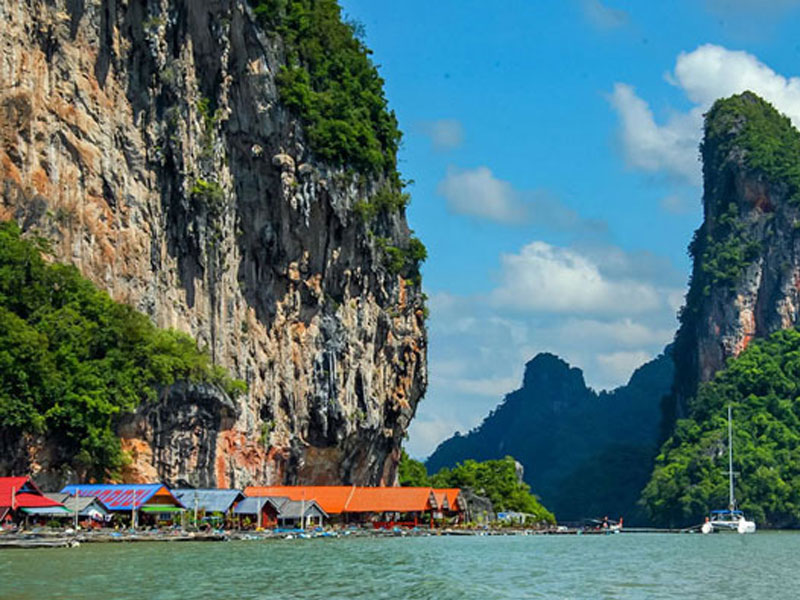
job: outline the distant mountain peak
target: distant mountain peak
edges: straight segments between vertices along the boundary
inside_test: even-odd
[[[563,386],[585,388],[586,386],[582,370],[572,366],[564,360],[556,355],[548,352],[538,354],[526,364],[522,388],[533,388],[543,386],[551,386],[556,384]]]
[[[508,394],[500,405],[490,413],[479,427],[465,434],[456,435],[441,443],[427,461],[428,470],[432,473],[468,459],[487,460],[512,456],[524,466],[525,480],[560,519],[572,520],[621,510],[633,515],[638,495],[648,475],[657,440],[661,398],[669,392],[673,376],[671,353],[665,353],[634,371],[630,384],[599,395],[586,386],[582,371],[554,354],[546,352],[538,354],[526,364],[522,388]],[[577,482],[587,478],[599,481],[598,487],[582,486]]]

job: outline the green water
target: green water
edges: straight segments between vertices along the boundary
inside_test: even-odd
[[[754,536],[636,534],[608,536],[458,537],[244,541],[223,543],[175,543],[87,544],[75,549],[0,550],[0,595],[1,599],[162,599],[312,599],[363,598],[461,600],[499,598],[631,598],[776,599],[800,597],[800,534],[760,532]]]

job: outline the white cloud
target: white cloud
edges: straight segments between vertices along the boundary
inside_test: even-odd
[[[598,29],[607,30],[619,28],[627,24],[629,20],[629,14],[622,10],[609,7],[604,4],[599,0],[582,0],[581,4],[584,16],[586,20]]]
[[[411,457],[420,460],[424,460],[440,442],[452,435],[455,431],[466,428],[456,418],[445,418],[431,417],[427,418],[423,415],[417,415],[409,427],[409,441],[403,445]]]
[[[653,346],[664,346],[671,340],[675,333],[673,328],[652,326],[629,318],[607,321],[588,319],[568,318],[560,327],[560,334],[566,339],[583,339],[588,346],[601,350],[608,346],[609,342],[616,347],[637,348]]]
[[[677,59],[673,77],[674,81],[686,94],[690,100],[704,109],[708,108],[716,99],[749,90],[757,93],[791,118],[795,126],[800,126],[800,78],[796,77],[787,78],[777,73],[754,56],[744,51],[733,51],[716,45],[706,44],[689,53],[682,52]]]
[[[695,106],[683,113],[673,113],[662,123],[658,123],[648,103],[637,95],[633,87],[624,83],[616,83],[608,100],[620,117],[620,139],[627,164],[634,168],[681,178],[695,185],[700,182],[700,167],[697,150],[702,134],[702,115],[717,99],[750,90],[763,97],[792,119],[795,126],[800,125],[800,77],[785,78],[747,52],[731,50],[707,43],[693,51],[679,54],[673,73],[667,74],[667,79],[682,90]]]
[[[674,114],[665,125],[660,125],[656,122],[652,111],[647,103],[637,95],[633,87],[623,83],[616,83],[610,98],[610,102],[619,115],[621,123],[620,137],[627,165],[649,172],[666,172],[686,179],[693,183],[698,183],[700,173],[698,159],[699,132],[702,126],[702,109],[694,109],[686,114]]]
[[[556,197],[545,190],[518,191],[507,181],[497,178],[488,167],[482,166],[472,169],[459,169],[451,166],[437,188],[437,192],[446,199],[448,210],[453,213],[470,216],[508,225],[534,225],[550,231],[601,234],[607,231],[607,224],[603,221],[595,219],[584,219],[578,213],[566,206]]]
[[[514,223],[527,219],[527,210],[512,187],[508,182],[495,178],[489,168],[484,166],[469,170],[461,170],[449,167],[446,177],[439,184],[437,190],[447,201],[448,209],[455,213],[475,216],[502,223]]]
[[[420,128],[423,134],[429,137],[434,149],[438,151],[446,151],[456,149],[462,146],[464,139],[464,130],[460,121],[453,119],[442,119],[433,121],[420,123]]]
[[[555,247],[544,242],[536,241],[525,246],[519,254],[508,254],[501,256],[500,284],[489,296],[494,306],[526,311],[555,313],[614,314],[633,314],[654,310],[664,302],[663,295],[653,283],[626,277],[611,278],[604,275],[600,267],[593,259],[570,248]]]
[[[676,300],[683,297],[685,278],[665,259],[643,252],[627,252],[615,246],[555,246],[533,241],[511,256],[520,260],[505,263],[506,257],[500,257],[500,277],[492,291],[482,295],[431,294],[429,328],[429,386],[411,427],[407,450],[420,458],[432,452],[438,443],[458,430],[464,432],[479,424],[504,396],[520,387],[526,363],[541,351],[551,352],[584,371],[586,383],[596,389],[609,389],[626,383],[634,369],[660,353],[673,337],[676,327]],[[566,270],[573,284],[554,283]],[[525,296],[535,293],[539,300],[531,307]],[[562,312],[558,300],[574,306],[567,312]],[[536,278],[543,269],[554,281]],[[515,293],[522,298],[520,302],[511,302]]]

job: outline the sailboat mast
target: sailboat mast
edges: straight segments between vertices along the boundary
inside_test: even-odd
[[[728,409],[728,435],[729,465],[729,510],[731,511],[735,510],[734,487],[734,476],[732,458],[732,424],[731,407],[729,404]]]

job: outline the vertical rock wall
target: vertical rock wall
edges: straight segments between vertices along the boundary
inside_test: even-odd
[[[698,384],[710,380],[729,358],[738,356],[753,338],[763,337],[778,330],[796,326],[800,315],[800,205],[790,179],[760,166],[752,157],[756,153],[766,157],[767,164],[789,164],[800,161],[793,148],[800,135],[786,118],[754,94],[747,93],[719,102],[706,118],[706,132],[702,148],[704,183],[704,222],[696,233],[690,249],[694,262],[691,283],[675,344],[676,379],[673,399],[665,413],[665,433],[669,433],[674,419],[686,415],[687,401],[695,394]],[[731,102],[743,108],[738,113],[727,108]],[[758,145],[754,145],[752,132],[757,133]]]
[[[402,439],[425,388],[427,376],[423,297],[419,286],[389,272],[383,253],[352,208],[382,186],[381,179],[360,177],[317,161],[304,140],[302,127],[280,104],[274,77],[283,63],[282,39],[259,28],[243,0],[0,0],[0,219],[16,219],[26,231],[50,238],[55,259],[72,262],[103,290],[149,314],[157,325],[187,331],[209,348],[215,361],[249,384],[248,396],[233,401],[212,390],[182,386],[162,391],[160,404],[144,406],[120,425],[123,444],[134,460],[126,477],[219,486],[291,482],[378,484],[392,482]],[[403,247],[410,235],[403,211],[381,216],[375,227],[392,243]],[[32,452],[31,469],[47,472],[52,451]]]

